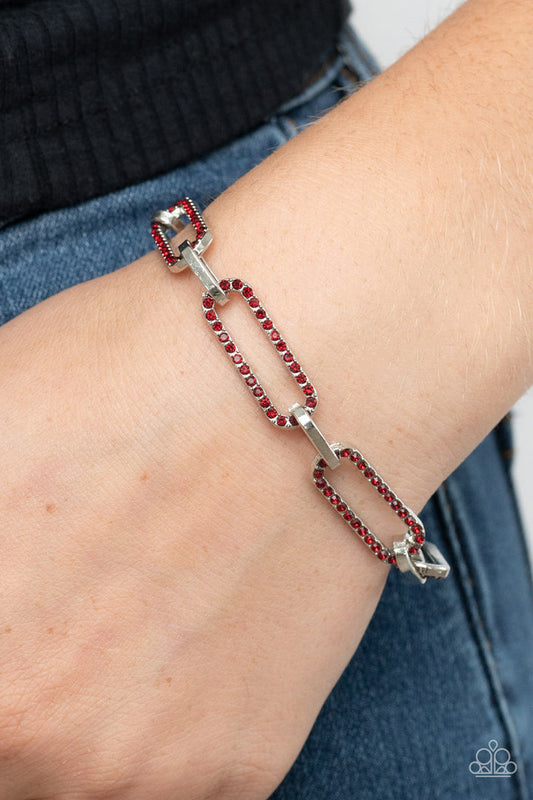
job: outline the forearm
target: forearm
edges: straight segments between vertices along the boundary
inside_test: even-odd
[[[531,381],[530,336],[532,316],[531,246],[533,242],[532,186],[533,158],[533,91],[526,78],[533,65],[533,14],[530,4],[480,1],[468,3],[398,63],[248,175],[217,200],[207,212],[217,235],[209,256],[221,275],[236,271],[256,283],[277,320],[290,320],[292,347],[322,387],[319,418],[329,435],[353,438],[415,506],[419,506],[513,404]]]

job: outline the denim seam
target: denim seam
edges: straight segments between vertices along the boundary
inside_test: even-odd
[[[341,55],[336,55],[325,71],[314,81],[301,92],[284,103],[275,111],[274,116],[283,115],[293,109],[304,105],[319,96],[330,85],[341,68],[343,63],[343,59]]]
[[[525,766],[521,757],[521,749],[513,720],[499,676],[497,662],[491,649],[487,633],[489,627],[483,613],[477,590],[477,583],[467,550],[464,546],[461,532],[465,527],[465,521],[461,519],[458,501],[451,476],[442,485],[435,494],[435,504],[437,513],[441,518],[442,526],[452,557],[452,563],[467,620],[472,632],[472,637],[477,647],[480,661],[503,729],[510,747],[513,759],[519,762],[519,767],[514,776],[518,800],[529,800],[529,793],[526,785]]]
[[[511,450],[509,454],[502,448],[502,425],[509,425],[512,432],[513,410],[508,412],[495,429],[496,434],[498,438],[498,447],[502,458],[504,462],[504,474],[509,490],[510,496],[516,519],[523,560],[526,566],[531,597],[533,604],[533,561],[532,554],[530,554],[523,522],[522,515],[519,505],[512,474],[513,451],[511,442]]]
[[[307,87],[298,95],[292,98],[281,106],[272,117],[270,121],[277,125],[286,139],[292,139],[299,131],[298,126],[292,121],[290,112],[312,100],[339,79],[339,90],[343,92],[344,96],[339,98],[339,102],[361,88],[379,74],[380,68],[355,32],[348,24],[341,31],[334,51],[338,54],[324,73],[311,85]],[[357,79],[355,83],[342,78],[342,70],[348,68]]]
[[[352,66],[359,74],[363,83],[368,82],[381,73],[382,69],[381,66],[370,51],[368,50],[363,41],[351,26],[347,25],[342,29],[339,39],[338,50],[343,57],[346,64]]]
[[[284,114],[272,118],[271,122],[277,126],[286,141],[294,137],[299,133],[298,128],[289,115]]]
[[[342,60],[336,63],[337,68],[335,72],[329,72],[327,84],[322,89],[328,88],[337,90],[339,95],[332,107],[332,108],[340,104],[356,91],[360,89],[367,81],[358,80],[354,86],[354,81],[342,75],[343,68],[350,67],[353,71],[354,67]],[[293,138],[304,128],[298,126],[291,117],[290,111],[299,108],[305,104],[304,102],[300,103],[293,102],[290,107],[284,107],[277,112],[270,120],[271,123],[277,126],[286,140]],[[323,114],[317,114],[316,120],[309,119],[304,127],[320,118]],[[306,102],[313,98],[306,98]]]

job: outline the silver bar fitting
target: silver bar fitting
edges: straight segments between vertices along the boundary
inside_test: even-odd
[[[418,553],[412,554],[409,552],[410,546],[409,542],[405,540],[393,542],[393,551],[396,557],[398,569],[402,572],[410,572],[420,583],[424,584],[428,577],[441,578],[446,578],[450,570],[450,566],[436,545],[427,541],[422,545]],[[425,560],[427,555],[430,560]]]
[[[179,245],[180,254],[214,300],[222,305],[226,303],[229,299],[225,292],[221,289],[218,280],[202,256],[198,256],[188,240]]]
[[[306,408],[297,403],[289,407],[289,412],[295,417],[299,425],[308,438],[329,467],[333,469],[339,466],[340,460],[332,448],[318,428]]]

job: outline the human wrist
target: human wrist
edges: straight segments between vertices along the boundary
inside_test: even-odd
[[[424,584],[429,577],[445,578],[450,568],[436,546],[426,541],[424,526],[414,511],[402,501],[386,481],[359,450],[344,443],[331,444],[314,422],[313,416],[318,400],[315,385],[248,282],[239,278],[218,278],[202,255],[214,237],[191,199],[185,198],[155,215],[152,225],[152,234],[158,249],[171,272],[181,272],[189,268],[204,287],[202,305],[205,319],[242,379],[277,431],[301,428],[318,452],[313,473],[314,484],[335,511],[381,563],[393,564],[403,572],[408,571]],[[244,305],[249,307],[251,315],[290,374],[304,398],[285,410],[270,393],[270,377],[266,385],[250,365],[249,350],[243,352],[217,312],[217,308],[226,304],[233,292],[242,296]],[[407,529],[399,540],[396,533],[393,541],[387,542],[367,527],[366,514],[361,518],[359,509],[366,504],[359,496],[356,510],[341,496],[338,483],[331,485],[325,475],[325,468],[336,469],[345,459],[351,463],[395,515],[397,522],[403,522]],[[196,232],[190,239],[171,242],[168,236],[170,230],[182,232],[184,216],[189,219]]]

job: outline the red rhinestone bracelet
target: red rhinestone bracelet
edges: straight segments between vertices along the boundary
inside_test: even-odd
[[[205,317],[213,332],[261,409],[273,424],[282,429],[300,427],[318,451],[314,464],[313,479],[317,489],[340,517],[379,560],[394,565],[402,572],[415,577],[421,583],[425,583],[428,577],[445,578],[449,573],[449,565],[435,545],[427,541],[424,527],[418,516],[405,505],[363,455],[356,449],[339,443],[329,444],[312,419],[318,400],[316,389],[249,284],[239,278],[218,280],[201,255],[212,241],[212,236],[197,208],[190,198],[184,198],[168,209],[157,213],[152,220],[152,237],[171,272],[180,272],[189,266],[205,287],[202,302]],[[271,401],[266,390],[240,351],[232,337],[219,318],[216,307],[227,302],[232,292],[242,297],[303,395],[302,401],[291,406],[286,414],[281,413]],[[404,524],[407,529],[403,540],[393,542],[392,548],[387,547],[364,523],[336,490],[326,477],[325,468],[336,469],[345,458],[370,484],[381,498]],[[184,218],[194,226],[197,236],[192,244],[187,240],[180,244],[176,254],[168,236],[169,229],[178,233],[185,227]]]

